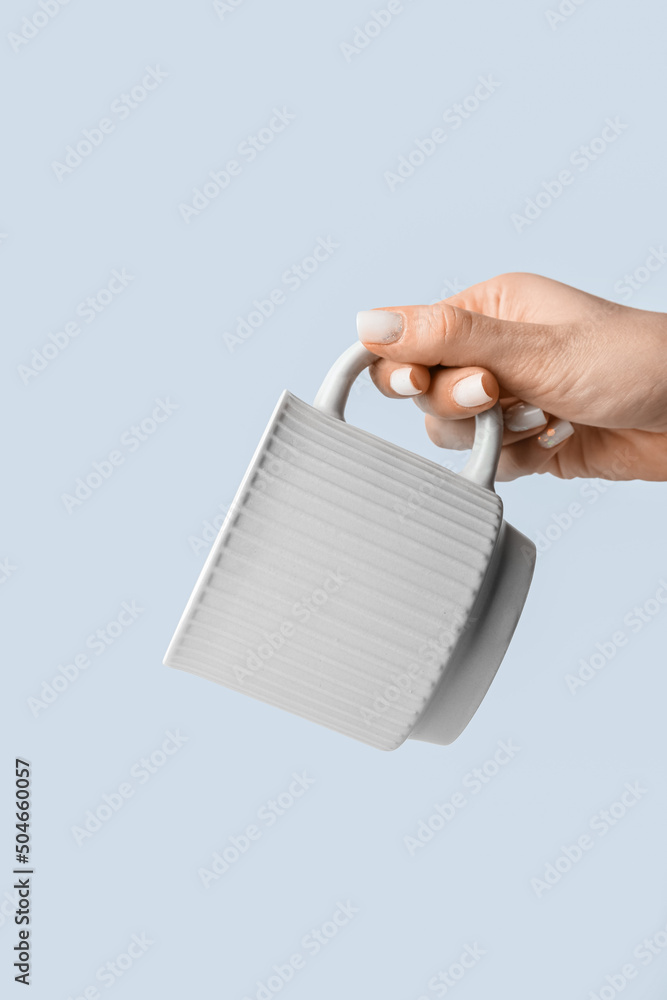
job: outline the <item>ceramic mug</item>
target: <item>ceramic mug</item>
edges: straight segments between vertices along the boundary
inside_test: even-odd
[[[502,503],[493,488],[504,428],[499,404],[477,416],[473,449],[460,475],[345,422],[344,409],[353,381],[377,357],[357,342],[334,363],[311,406],[287,391],[281,396],[207,560],[164,659],[167,664],[197,674],[382,749],[394,749],[408,738],[440,744],[452,743],[468,723],[481,702],[503,658],[525,602],[535,562],[535,545],[504,520]]]

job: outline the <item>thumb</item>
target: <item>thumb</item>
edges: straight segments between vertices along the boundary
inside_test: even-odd
[[[444,300],[431,305],[405,306],[363,311],[357,314],[357,326],[359,337],[368,348],[380,356],[394,362],[420,364],[427,366],[478,367],[489,369],[503,387],[511,394],[539,405],[540,398],[561,379],[555,368],[563,370],[565,339],[563,327],[501,320],[457,307]]]

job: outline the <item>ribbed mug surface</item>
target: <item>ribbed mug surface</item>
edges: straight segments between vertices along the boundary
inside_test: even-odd
[[[284,391],[212,549],[165,658],[168,665],[187,670],[341,732],[380,749],[394,749],[406,739],[430,697],[467,622],[490,559],[502,521],[502,502],[496,494],[436,464],[316,409]]]

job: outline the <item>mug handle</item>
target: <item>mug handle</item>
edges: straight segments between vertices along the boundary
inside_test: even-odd
[[[361,372],[379,358],[360,342],[355,342],[334,363],[325,377],[312,405],[320,411],[341,420],[345,421],[345,408],[352,385]],[[496,403],[493,407],[475,416],[475,434],[472,450],[468,461],[459,475],[493,492],[496,472],[502,446],[503,422],[500,404]]]

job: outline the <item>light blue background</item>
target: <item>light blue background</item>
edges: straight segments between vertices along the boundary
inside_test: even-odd
[[[354,312],[379,305],[428,301],[503,271],[532,270],[614,299],[614,284],[667,238],[665,206],[665,6],[657,0],[587,0],[553,30],[541,2],[408,2],[390,25],[348,64],[339,48],[374,9],[370,1],[247,0],[221,19],[212,4],[73,0],[17,53],[3,42],[4,141],[0,260],[3,282],[3,509],[0,556],[18,567],[0,588],[4,630],[2,892],[11,886],[13,820],[10,800],[13,756],[28,756],[34,769],[34,987],[35,1000],[79,997],[101,967],[144,931],[155,944],[110,990],[116,998],[255,997],[258,982],[299,950],[303,935],[332,916],[337,900],[352,900],[360,914],[281,991],[289,1000],[376,996],[396,1000],[437,996],[426,983],[476,941],[487,953],[456,987],[456,997],[586,998],[631,958],[635,946],[667,925],[665,839],[665,610],[633,638],[582,692],[571,696],[563,678],[656,590],[667,573],[664,484],[616,483],[594,505],[581,498],[582,482],[536,477],[499,487],[509,520],[533,539],[575,500],[586,513],[541,554],[525,614],[497,680],[470,727],[450,749],[412,742],[387,755],[163,665],[161,658],[205,557],[190,542],[229,503],[279,393],[285,386],[310,401],[329,363],[355,338]],[[196,872],[304,769],[316,784],[227,874],[205,891]],[[402,840],[491,755],[499,739],[513,739],[522,750],[449,826],[412,858]],[[414,405],[385,400],[368,384],[350,401],[350,420],[431,458],[461,462],[430,445]],[[615,115],[629,128],[530,228],[518,235],[509,218]],[[539,899],[529,883],[623,791],[625,781],[640,781],[649,793],[549,892]],[[271,117],[275,105],[297,118],[188,226],[177,207]],[[68,515],[60,497],[167,395],[179,408],[79,509]],[[27,704],[94,632],[133,599],[145,610],[137,621],[36,719]],[[50,165],[157,63],[169,76],[77,169],[59,183]],[[74,315],[78,303],[105,285],[113,268],[125,268],[135,279],[42,373],[23,385],[17,369]],[[228,352],[222,338],[324,236],[341,246],[236,352]],[[382,177],[489,73],[501,83],[496,92],[393,194]],[[177,727],[189,741],[81,848],[70,831]],[[665,953],[622,992],[627,1000],[659,998],[667,983]],[[667,267],[633,296],[631,305],[667,310]],[[0,929],[0,975],[11,993],[13,928],[6,916]],[[37,3],[7,0],[1,32],[15,32]]]

